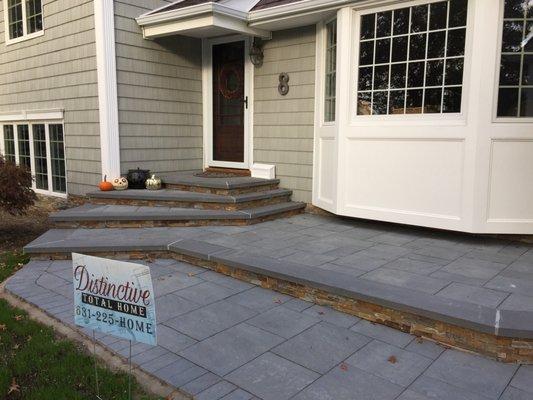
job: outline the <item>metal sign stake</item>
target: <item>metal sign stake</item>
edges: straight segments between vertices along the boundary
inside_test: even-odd
[[[129,366],[128,385],[128,399],[131,400],[131,386],[132,366],[132,342],[133,341],[129,340]]]
[[[96,397],[98,400],[102,400],[100,396],[99,388],[98,373],[97,363],[96,352],[96,342],[95,331],[93,328],[93,348],[94,368],[95,373],[96,391]]]

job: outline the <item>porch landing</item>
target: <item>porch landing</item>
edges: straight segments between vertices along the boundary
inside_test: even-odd
[[[329,305],[343,311],[447,344],[482,353],[506,361],[533,362],[533,245],[495,238],[304,214],[290,218],[250,226],[131,229],[73,229],[51,230],[27,246],[24,250],[34,256],[60,258],[68,257],[71,251],[119,257],[171,257],[185,260],[298,297]]]

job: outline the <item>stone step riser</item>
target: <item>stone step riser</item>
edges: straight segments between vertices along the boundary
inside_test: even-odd
[[[225,189],[221,188],[204,187],[188,185],[167,183],[165,186],[166,189],[170,189],[200,193],[205,193],[221,195],[225,195],[236,196],[234,195],[253,193],[262,192],[270,190],[275,190],[279,188],[279,184],[272,184],[249,186],[238,188]]]
[[[207,260],[175,251],[161,250],[152,251],[125,251],[83,252],[91,255],[108,258],[124,260],[146,260],[150,262],[159,258],[171,258],[209,269],[228,276],[285,294],[321,305],[329,306],[339,311],[376,323],[388,326],[446,346],[490,357],[506,363],[514,363],[533,364],[533,339],[526,339],[498,336],[481,332],[416,314],[408,311],[395,309],[368,301],[358,300],[341,295],[332,293],[323,289],[289,281],[275,276],[254,272],[219,262]],[[40,260],[66,260],[70,258],[70,253],[33,253],[30,258]]]
[[[305,209],[301,209],[291,210],[251,219],[209,219],[187,220],[106,220],[102,221],[96,220],[58,221],[53,221],[52,226],[59,229],[86,228],[90,229],[113,228],[143,228],[166,227],[183,227],[206,226],[241,226],[254,224],[258,223],[292,216],[303,213]]]
[[[153,207],[157,206],[172,207],[214,210],[220,210],[233,211],[247,209],[264,206],[289,202],[291,198],[290,194],[282,196],[277,196],[266,199],[255,200],[237,203],[218,203],[208,202],[186,201],[173,201],[155,200],[121,199],[90,198],[87,202],[92,204],[105,205],[117,205],[140,206],[146,206]]]

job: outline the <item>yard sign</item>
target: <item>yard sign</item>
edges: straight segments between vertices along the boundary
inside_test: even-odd
[[[156,326],[155,299],[149,267],[138,264],[72,253],[73,267],[74,299],[75,323],[76,325],[133,341],[156,345]]]

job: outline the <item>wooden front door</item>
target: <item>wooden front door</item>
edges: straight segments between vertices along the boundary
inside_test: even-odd
[[[217,44],[212,46],[213,87],[213,161],[244,162],[244,111],[248,101],[245,97],[245,79],[244,56],[245,44],[243,40],[229,43]]]

